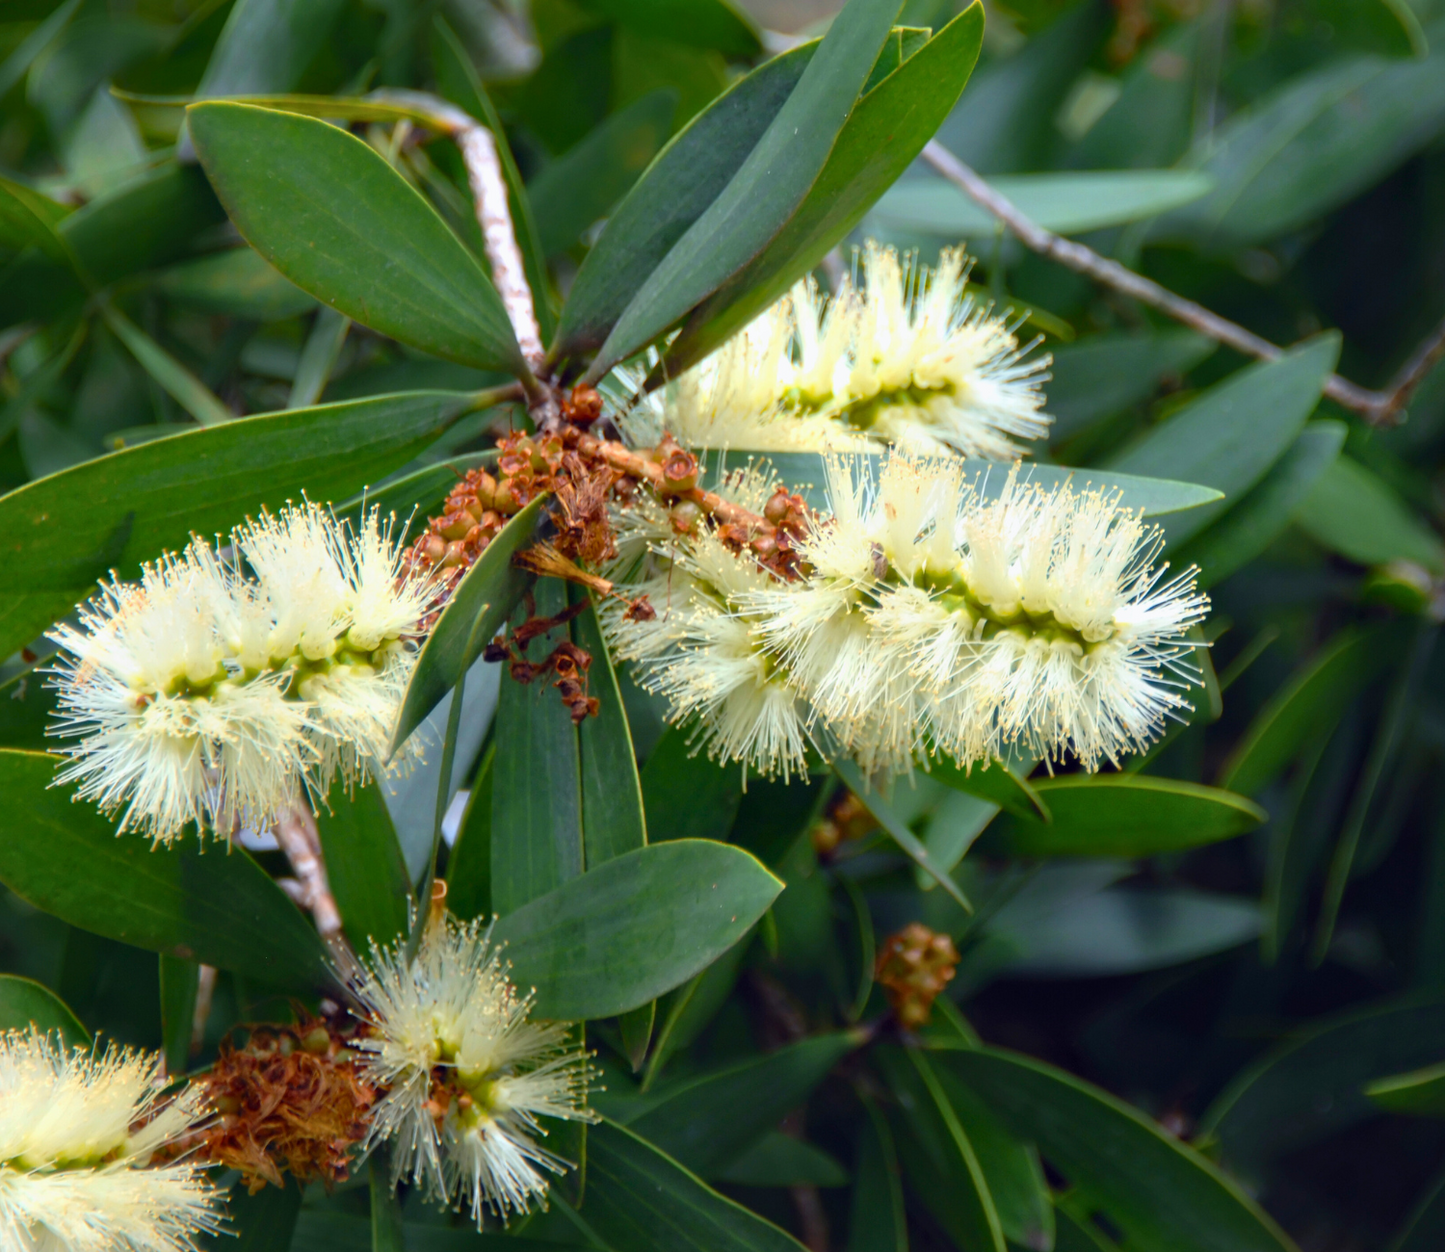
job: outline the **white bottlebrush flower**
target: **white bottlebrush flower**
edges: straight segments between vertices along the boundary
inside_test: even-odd
[[[862,285],[845,282],[833,297],[823,297],[809,278],[714,353],[636,411],[628,432],[651,444],[663,426],[686,445],[781,451],[855,451],[895,445],[915,452],[1010,460],[1024,452],[1023,443],[1046,436],[1050,419],[1041,411],[1047,356],[1031,357],[1008,322],[977,302],[967,291],[968,260],[960,250],[945,250],[935,271],[869,240],[861,255]]]
[[[121,812],[121,827],[169,841],[189,822],[228,834],[237,823],[263,827],[302,793],[323,798],[338,768],[351,783],[381,771],[414,658],[410,641],[431,606],[433,589],[427,581],[401,575],[399,541],[373,511],[355,532],[309,503],[237,527],[223,556],[201,541],[144,569],[139,585],[113,581],[80,612],[79,628],[61,624],[51,635],[63,653],[52,673],[61,713],[51,732],[75,741],[64,749],[71,759],[58,780],[80,782],[78,797],[95,800],[105,813]]]
[[[220,1229],[218,1197],[198,1165],[177,1158],[152,1164],[152,1157],[202,1122],[208,1113],[198,1092],[190,1088],[166,1104],[159,1099],[158,1059],[112,1045],[102,1054],[78,1048],[71,1050],[33,1029],[0,1034],[0,1247],[12,1252],[183,1252],[196,1246],[196,1235]]]
[[[533,997],[517,995],[500,954],[478,922],[463,925],[442,912],[430,919],[415,957],[408,961],[403,944],[387,950],[373,947],[370,964],[354,986],[370,1023],[371,1033],[358,1041],[367,1075],[387,1092],[375,1110],[368,1144],[393,1140],[395,1176],[409,1175],[432,1195],[460,1209],[464,1204],[480,1228],[484,1206],[504,1218],[546,1201],[546,1173],[561,1174],[569,1164],[537,1142],[545,1133],[538,1118],[595,1121],[585,1102],[591,1069],[586,1053],[573,1043],[570,1023],[528,1021]]]

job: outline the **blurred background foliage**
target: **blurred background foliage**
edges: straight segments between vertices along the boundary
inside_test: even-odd
[[[1231,1168],[1308,1252],[1445,1247],[1445,1138],[1428,1078],[1369,1095],[1368,1084],[1445,1061],[1445,652],[1435,647],[1445,571],[1445,369],[1427,379],[1398,426],[1376,429],[1317,395],[1331,338],[1303,364],[1308,404],[1282,366],[1230,394],[1209,390],[1247,363],[1197,333],[1025,250],[921,165],[878,203],[858,233],[919,249],[925,259],[966,238],[981,290],[1019,309],[1053,354],[1051,459],[1211,483],[1231,497],[1221,517],[1200,509],[1170,519],[1171,557],[1201,563],[1213,594],[1211,686],[1194,718],[1148,760],[1149,776],[1226,787],[1256,800],[1270,816],[1239,839],[1159,852],[1162,817],[1120,790],[1113,806],[1074,814],[1055,784],[1056,819],[1091,856],[1038,856],[1029,821],[927,777],[862,805],[825,777],[785,789],[697,760],[636,689],[626,691],[653,840],[687,834],[730,839],[753,850],[790,884],[756,935],[661,1005],[643,1080],[668,1091],[816,1035],[880,1011],[871,958],[882,937],[917,919],[953,936],[963,960],[928,1029],[1027,1051],[1123,1097]],[[417,353],[318,306],[241,243],[193,160],[174,97],[418,87],[454,97],[473,68],[496,106],[527,187],[555,313],[598,226],[671,135],[752,63],[824,28],[832,0],[754,0],[745,14],[718,0],[64,0],[8,0],[0,16],[0,487],[7,489],[119,448],[227,417],[414,388],[479,388],[487,375]],[[1016,0],[989,4],[983,60],[938,139],[1038,219],[1282,345],[1338,331],[1341,375],[1381,387],[1445,313],[1445,4],[1430,0]],[[860,1099],[837,1050],[741,1087],[785,1131],[711,1155],[636,1086],[621,1025],[594,1027],[609,1091],[597,1101],[760,1212],[808,1238],[855,1249],[972,1247],[943,1150],[908,1073],[881,1063],[888,1112]],[[58,922],[8,893],[0,897],[0,968],[52,986],[87,1024],[129,1042],[160,1045],[163,974],[154,955]],[[1040,1165],[1003,1146],[995,1183],[1024,1180],[1009,1239],[1038,1248],[1220,1248],[1195,1232],[1127,1233],[1065,1192],[1047,1222],[1027,1217]],[[477,246],[464,170],[448,144],[409,145],[404,129],[373,125],[365,136]],[[6,663],[0,744],[40,748],[49,700],[24,653]],[[977,904],[968,915],[891,851],[881,832],[892,822],[917,833]],[[222,976],[202,1058],[234,1022],[276,1010],[264,987]],[[489,447],[495,410],[460,423],[418,465]],[[723,1084],[688,1113],[716,1135],[734,1117],[739,1090]],[[485,790],[487,705],[477,713],[464,794]],[[954,12],[953,0],[907,0],[902,24],[938,27]],[[307,1213],[365,1214],[364,1188],[308,1201]],[[304,1215],[294,1247],[349,1246],[330,1228]],[[1170,418],[1187,414],[1196,441],[1150,442]],[[99,285],[84,291],[57,246],[74,251]],[[527,1234],[575,1238],[552,1219]],[[888,1191],[895,1150],[908,1184]]]

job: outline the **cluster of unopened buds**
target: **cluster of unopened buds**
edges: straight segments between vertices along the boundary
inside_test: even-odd
[[[901,1026],[911,1029],[926,1025],[930,1019],[934,1002],[954,978],[960,957],[952,938],[945,933],[937,932],[915,921],[887,939],[878,952],[875,968],[875,979],[883,988],[894,1016]]]

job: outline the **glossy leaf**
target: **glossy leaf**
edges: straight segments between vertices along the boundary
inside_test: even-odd
[[[801,1245],[789,1235],[743,1207],[713,1191],[691,1173],[627,1129],[607,1121],[590,1129],[588,1147],[589,1183],[585,1219],[610,1247],[628,1248],[630,1252],[799,1252]]]
[[[939,756],[931,759],[928,766],[929,777],[952,789],[987,800],[1007,811],[1024,817],[1047,822],[1051,820],[1051,814],[1036,788],[1021,774],[1005,763],[995,762],[966,771],[948,758]]]
[[[492,908],[505,916],[581,875],[585,865],[578,733],[567,708],[546,675],[526,685],[504,676],[495,717],[492,809],[490,830]],[[541,579],[535,585],[535,612],[538,617],[554,617],[566,607],[566,584],[554,579]],[[531,640],[524,654],[535,665],[568,635],[565,625]],[[479,630],[473,636],[479,646],[484,637]],[[565,1018],[586,1014],[558,1013]]]
[[[1390,1112],[1414,1116],[1438,1117],[1445,1116],[1445,1064],[1438,1064],[1407,1073],[1373,1081],[1365,1086],[1365,1094],[1380,1107]]]
[[[599,347],[635,293],[678,240],[725,188],[792,92],[818,45],[811,41],[765,62],[740,80],[693,119],[666,145],[620,204],[580,267],[562,314],[553,355],[563,359]]]
[[[191,1042],[195,1023],[195,1010],[199,989],[200,965],[194,961],[162,953],[159,957],[159,974],[162,1033],[162,1049],[168,1075],[184,1074],[190,1067]]]
[[[730,846],[699,840],[684,840],[649,846],[616,858],[504,915],[494,930],[495,939],[506,942],[516,984],[539,989],[535,1012],[542,1017],[575,1020],[612,1016],[643,1005],[690,978],[732,947],[751,927],[781,891],[783,885],[749,854]]]
[[[1183,546],[1176,556],[1180,566],[1196,565],[1199,569],[1199,585],[1208,588],[1260,556],[1288,524],[1296,510],[1335,461],[1348,430],[1343,422],[1325,420],[1307,423],[1290,449],[1273,465],[1265,476],[1225,515]]]
[[[113,568],[130,577],[140,563],[184,546],[192,535],[224,531],[265,507],[276,509],[305,492],[317,502],[343,498],[404,464],[474,402],[456,393],[411,393],[260,416],[157,440],[96,459],[31,483],[0,498],[0,532],[12,537],[0,546],[0,652],[20,648],[94,589],[95,582]]]
[[[542,254],[549,256],[570,247],[626,193],[668,138],[677,100],[675,92],[658,89],[614,113],[571,150],[546,167],[526,190],[534,212]]]
[[[1257,715],[1220,772],[1220,785],[1246,795],[1255,794],[1283,770],[1318,727],[1332,725],[1386,657],[1379,631],[1344,630],[1299,670]]]
[[[813,1036],[713,1073],[704,1073],[673,1086],[641,1115],[628,1120],[628,1127],[686,1168],[709,1177],[805,1101],[833,1067],[863,1042],[859,1036],[845,1032]]]
[[[250,247],[239,247],[175,265],[161,272],[154,280],[155,289],[178,303],[209,312],[266,321],[281,320],[303,313],[315,307],[314,299],[294,285]]]
[[[1035,174],[991,177],[988,184],[1039,226],[1061,235],[1071,235],[1146,219],[1197,200],[1212,190],[1212,178],[1192,170],[1140,170]],[[955,239],[989,239],[998,227],[997,219],[957,188],[941,179],[908,179],[894,185],[876,204],[871,212],[882,225]]]
[[[936,1063],[958,1077],[1016,1133],[1037,1143],[1044,1156],[1071,1182],[1085,1189],[1133,1243],[1180,1252],[1279,1252],[1294,1246],[1268,1215],[1214,1165],[1124,1102],[1058,1069],[1020,1054],[989,1048],[938,1055]]]
[[[331,798],[329,810],[324,806],[316,817],[327,874],[350,944],[359,953],[366,953],[373,941],[384,948],[406,933],[411,883],[396,831],[380,790],[386,783],[374,782],[348,795],[339,787]]]
[[[867,209],[892,185],[928,142],[961,94],[978,55],[984,29],[982,4],[970,4],[932,39],[863,98],[843,128],[824,167],[804,199],[760,255],[696,309],[668,353],[669,369],[679,369],[707,354],[785,292],[811,269],[860,222]]]
[[[1227,499],[1172,520],[1164,526],[1170,543],[1178,543],[1198,532],[1252,488],[1297,438],[1320,397],[1325,381],[1336,364],[1340,343],[1338,334],[1324,334],[1288,352],[1277,361],[1249,366],[1204,393],[1110,463],[1109,468],[1129,473],[1162,477],[1185,475],[1190,480],[1221,491]]]
[[[1149,398],[1163,379],[1172,374],[1183,374],[1210,355],[1218,346],[1202,335],[1184,329],[1146,334],[1112,334],[1092,336],[1076,344],[1065,344],[1052,348],[1046,409],[1054,418],[1049,438],[1057,443],[1102,418],[1118,413]]]
[[[0,749],[0,778],[16,809],[0,847],[0,881],[34,905],[80,928],[139,947],[193,959],[281,986],[304,990],[327,984],[332,978],[326,953],[314,929],[275,883],[240,848],[204,847],[190,834],[157,848],[138,835],[116,836],[114,826],[86,803],[72,804],[66,791],[49,789],[60,758],[41,753]]]
[[[625,308],[586,374],[590,381],[599,378],[613,365],[649,343],[755,258],[790,218],[818,179],[899,11],[895,0],[850,0],[832,24],[790,96],[725,188],[678,240]]]
[[[298,286],[360,323],[440,357],[480,368],[525,369],[502,303],[481,266],[422,197],[366,143],[321,120],[231,102],[192,105],[186,116],[198,154],[231,218],[251,245]]]
[[[1245,833],[1266,819],[1266,812],[1243,796],[1227,791],[1148,775],[1116,773],[1093,776],[1075,774],[1037,781],[1035,788],[1054,818],[1051,824],[1015,817],[1005,837],[1010,850],[1023,856],[1144,856],[1212,843]]]
[[[1245,1068],[1223,1091],[1200,1121],[1201,1134],[1217,1139],[1230,1166],[1254,1175],[1281,1154],[1335,1132],[1379,1112],[1364,1089],[1370,1081],[1438,1062],[1445,1033],[1445,1002],[1435,995],[1351,1010],[1322,1022],[1313,1023]]]
[[[84,1046],[90,1042],[90,1035],[65,1003],[50,989],[31,979],[7,973],[0,975],[0,1031],[23,1031],[33,1027],[43,1033],[57,1032],[67,1045]]]
[[[742,772],[714,761],[690,744],[691,727],[677,726],[668,729],[646,760],[640,778],[649,834],[653,842],[688,838],[726,840],[742,799]]]
[[[1340,456],[1327,467],[1294,512],[1294,518],[1311,537],[1326,548],[1363,565],[1379,565],[1395,560],[1414,561],[1434,573],[1445,572],[1445,548],[1437,535],[1418,521],[1415,515],[1381,479],[1349,456]]]
[[[644,846],[648,843],[642,791],[627,717],[617,680],[593,607],[589,606],[572,624],[573,642],[593,657],[588,675],[589,689],[599,702],[598,715],[585,719],[578,729],[582,785],[582,814],[586,864],[589,870],[615,857]]]
[[[201,97],[291,90],[296,86],[309,63],[321,49],[344,7],[343,0],[236,0],[196,91]]]
[[[860,1126],[854,1171],[855,1183],[850,1214],[848,1252],[908,1252],[908,1236],[899,1165],[892,1134],[886,1121],[874,1102],[865,1095],[863,1101],[866,1115]]]
[[[545,496],[533,501],[508,522],[457,586],[427,638],[404,697],[392,748],[393,752],[404,743],[480,655],[483,648],[504,625],[521,598],[534,583],[535,577],[512,566],[511,556],[534,540],[548,504]],[[467,647],[475,632],[475,649]]]

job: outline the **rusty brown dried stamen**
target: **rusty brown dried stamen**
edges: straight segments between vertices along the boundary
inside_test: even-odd
[[[883,988],[898,1024],[910,1029],[924,1025],[929,1021],[934,1001],[955,975],[959,955],[951,937],[915,921],[888,938],[878,953],[875,968],[875,979]]]

